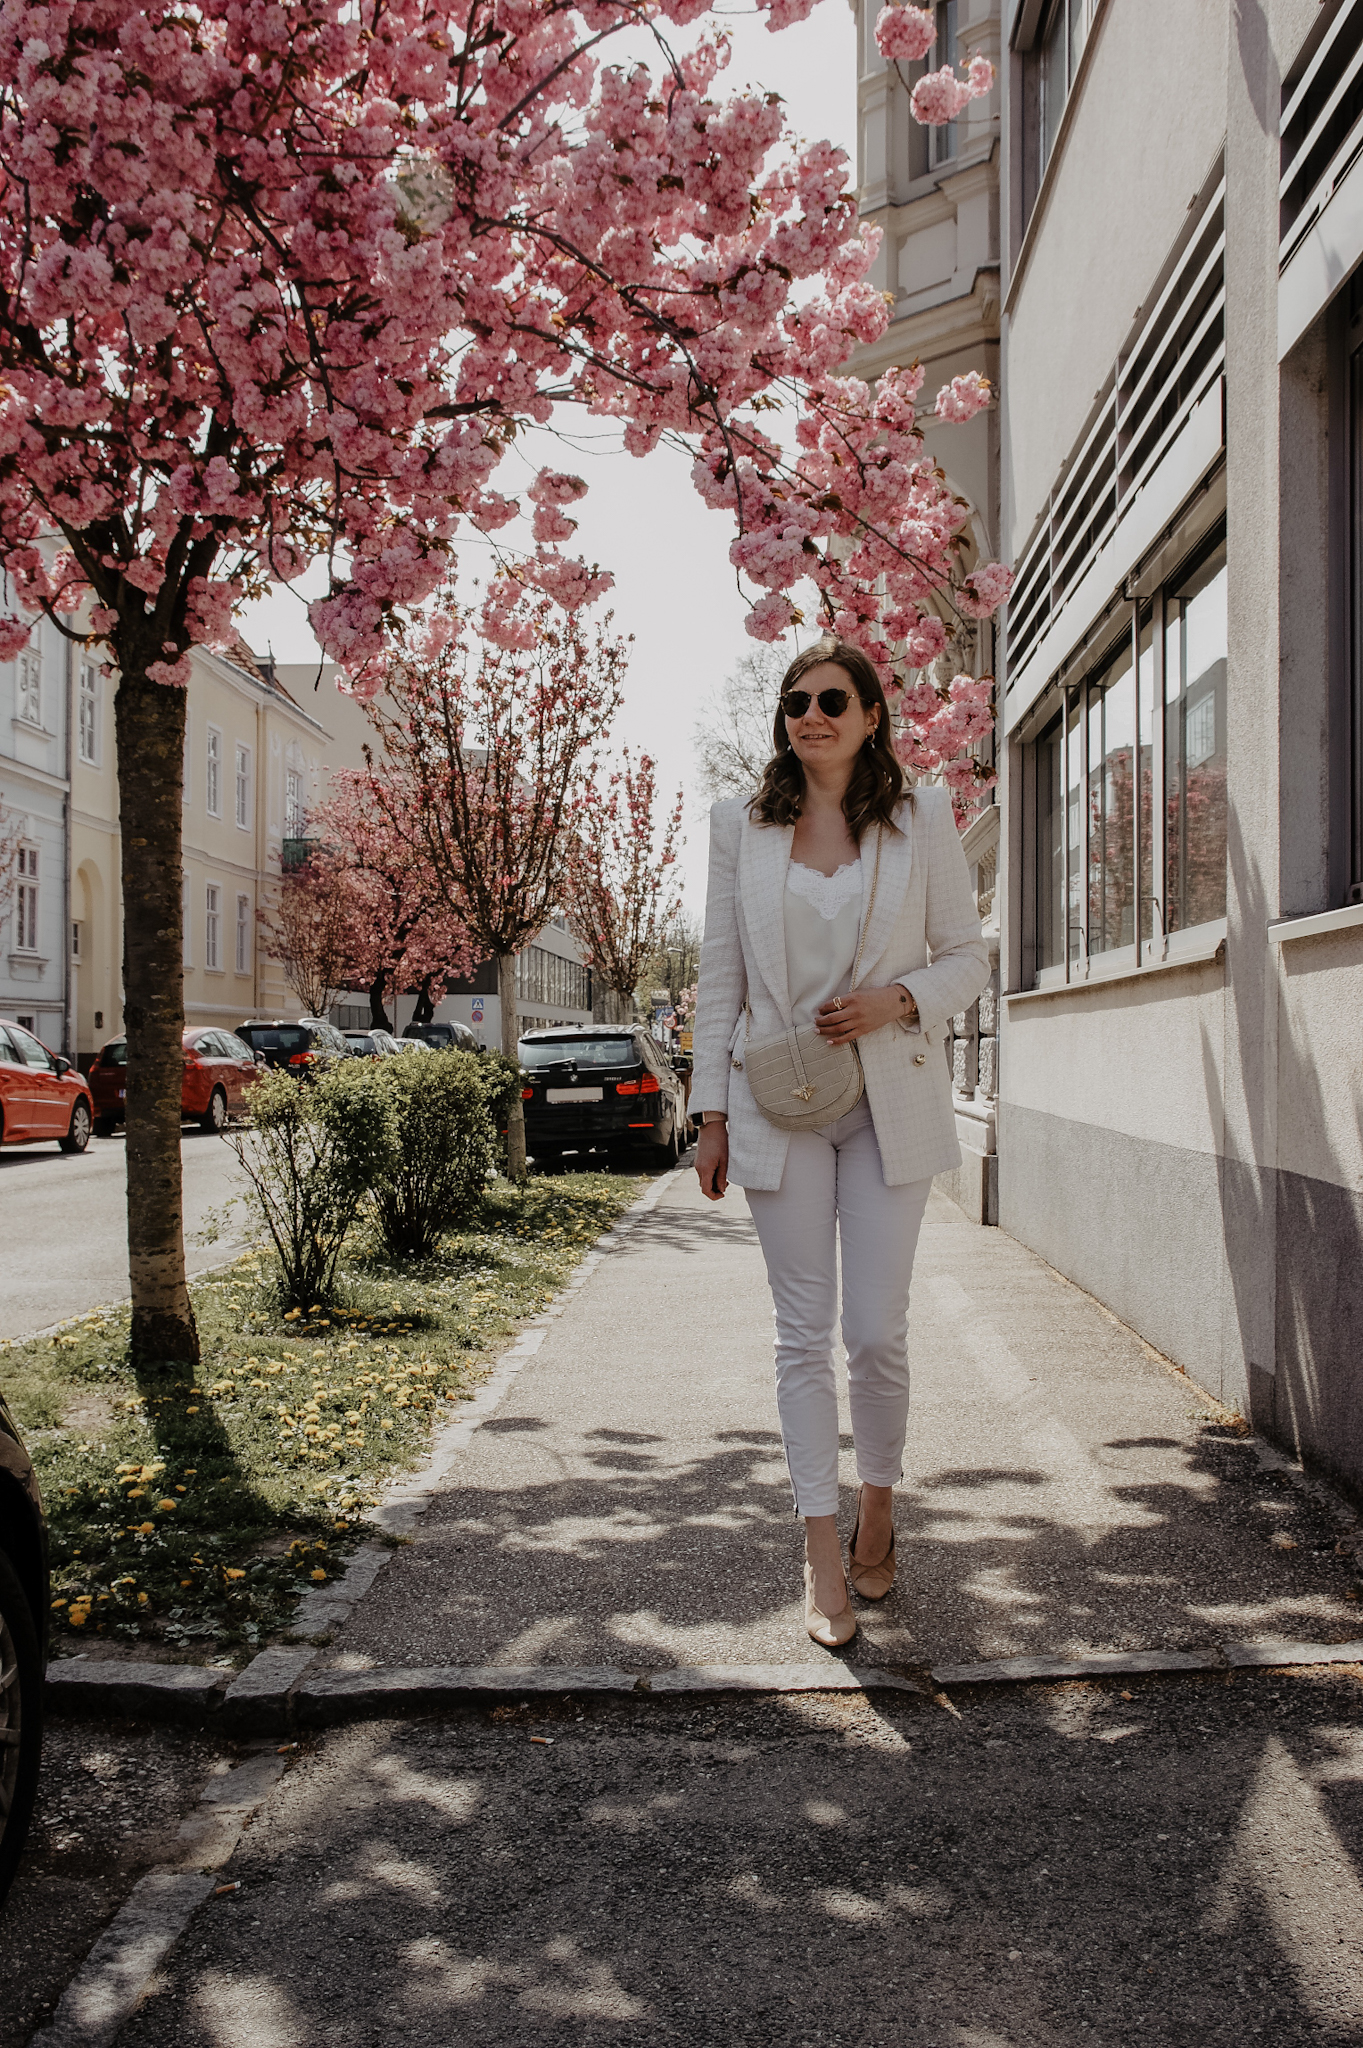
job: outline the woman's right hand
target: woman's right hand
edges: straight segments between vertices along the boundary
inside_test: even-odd
[[[729,1149],[727,1121],[720,1117],[704,1122],[697,1141],[696,1168],[702,1193],[710,1200],[715,1201],[723,1198],[728,1184],[727,1173]]]

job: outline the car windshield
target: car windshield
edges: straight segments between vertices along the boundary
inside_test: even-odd
[[[106,1044],[101,1053],[101,1065],[108,1067],[126,1067],[128,1062],[127,1044],[124,1040]]]
[[[305,1051],[309,1049],[311,1034],[303,1028],[286,1026],[250,1026],[249,1031],[249,1043],[257,1050]]]
[[[594,1067],[602,1068],[639,1064],[639,1058],[633,1040],[627,1037],[575,1038],[560,1040],[521,1040],[519,1047],[520,1062],[524,1068],[538,1068],[573,1061],[579,1068]]]

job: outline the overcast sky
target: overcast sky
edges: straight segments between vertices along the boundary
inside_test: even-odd
[[[688,906],[699,914],[703,907],[707,832],[703,805],[692,794],[691,734],[710,688],[753,643],[743,630],[744,610],[727,557],[733,521],[703,506],[689,479],[689,459],[661,448],[641,461],[619,452],[614,436],[592,439],[592,422],[579,422],[589,430],[570,439],[524,436],[526,466],[519,476],[517,456],[508,457],[495,481],[513,491],[544,461],[585,476],[589,495],[571,509],[580,526],[571,550],[613,572],[617,582],[609,600],[618,627],[635,638],[618,739],[656,756],[666,786],[688,788],[687,843],[683,856]],[[846,150],[855,177],[856,56],[854,19],[846,0],[821,0],[808,21],[773,35],[755,13],[716,9],[733,40],[734,58],[715,90],[749,84],[782,94],[794,134],[805,139],[828,137]],[[318,595],[322,583],[309,579],[245,609],[241,628],[249,644],[286,662],[317,658],[301,599]],[[463,544],[460,583],[466,593],[488,559],[486,550]]]

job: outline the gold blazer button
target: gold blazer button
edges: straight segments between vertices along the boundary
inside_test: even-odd
[[[913,1056],[913,1063],[920,1066],[926,1063],[927,1055],[923,1052],[919,1052]]]

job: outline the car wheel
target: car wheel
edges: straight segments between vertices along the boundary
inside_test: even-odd
[[[58,1141],[61,1150],[66,1153],[79,1154],[84,1152],[89,1142],[92,1126],[92,1121],[89,1106],[84,1100],[78,1100],[73,1109],[68,1135]]]
[[[42,1664],[37,1630],[20,1581],[8,1558],[0,1551],[0,1903],[4,1899],[13,1880],[30,1823],[37,1790],[42,1736]]]
[[[101,1116],[94,1119],[92,1129],[95,1136],[103,1139],[112,1137],[117,1127],[117,1121],[114,1117]]]
[[[674,1123],[665,1142],[651,1147],[655,1165],[661,1170],[668,1170],[677,1165],[680,1157],[680,1148],[677,1129]]]
[[[221,1088],[215,1086],[210,1097],[208,1108],[198,1120],[201,1130],[210,1133],[221,1133],[227,1122],[227,1105],[225,1093]]]

